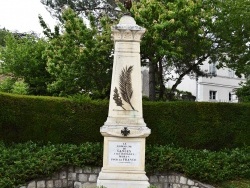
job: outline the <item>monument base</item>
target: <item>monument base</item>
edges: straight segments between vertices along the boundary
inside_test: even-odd
[[[97,186],[100,187],[102,186],[106,188],[147,188],[151,185],[146,181],[130,181],[114,180],[98,180],[97,182]]]
[[[120,126],[104,126],[101,128],[101,132],[104,137],[104,149],[103,168],[99,174],[97,182],[97,186],[101,187],[102,186],[108,188],[148,188],[150,185],[144,169],[145,161],[145,137],[150,134],[150,130],[146,127],[129,126],[125,128],[126,127]],[[121,132],[125,132],[130,133],[126,136],[122,136]]]
[[[138,174],[138,172],[116,172],[100,172],[97,182],[97,186],[100,187],[102,186],[106,188],[148,188],[150,185],[147,177],[145,174],[145,172],[140,174]]]

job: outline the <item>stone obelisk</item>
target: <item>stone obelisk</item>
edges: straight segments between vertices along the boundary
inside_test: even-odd
[[[144,122],[142,110],[142,84],[141,71],[140,48],[140,42],[145,29],[137,25],[134,19],[128,15],[124,15],[120,20],[119,24],[112,27],[113,38],[115,45],[112,79],[108,117],[106,121],[100,130],[101,133],[104,137],[104,143],[103,166],[97,181],[97,186],[103,186],[109,188],[145,188],[149,187],[148,179],[145,173],[145,142],[146,138],[151,132]]]

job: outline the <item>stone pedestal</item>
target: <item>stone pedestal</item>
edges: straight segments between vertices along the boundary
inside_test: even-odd
[[[134,19],[129,16],[123,16],[118,25],[112,27],[113,38],[115,43],[115,48],[113,69],[108,117],[106,121],[100,130],[101,133],[104,137],[104,146],[103,167],[99,175],[97,182],[97,186],[103,186],[109,188],[145,188],[149,187],[148,179],[145,173],[145,139],[151,132],[149,128],[147,128],[142,115],[142,80],[141,73],[140,50],[140,41],[145,29],[137,25]]]

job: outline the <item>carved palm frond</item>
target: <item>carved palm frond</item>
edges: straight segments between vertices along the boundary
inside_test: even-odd
[[[117,105],[118,106],[122,107],[125,111],[126,110],[123,106],[122,100],[118,92],[118,90],[115,86],[113,98],[115,102]]]
[[[131,99],[133,94],[132,84],[131,77],[131,73],[133,69],[133,66],[129,66],[127,69],[127,65],[122,71],[120,75],[119,86],[120,92],[123,100],[129,104],[133,110],[135,110],[131,103]]]

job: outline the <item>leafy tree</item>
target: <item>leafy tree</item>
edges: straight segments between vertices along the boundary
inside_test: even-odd
[[[227,66],[234,69],[238,74],[243,73],[247,74],[249,67],[249,52],[250,46],[249,39],[249,17],[250,3],[246,0],[232,1],[234,0],[204,0],[192,0],[188,1],[184,0],[150,0],[142,0],[134,6],[133,12],[138,24],[146,27],[147,31],[142,41],[142,57],[147,60],[149,65],[150,99],[155,101],[155,89],[159,88],[159,98],[162,99],[165,91],[164,83],[170,80],[175,80],[175,83],[171,89],[168,96],[170,100],[178,85],[182,80],[185,75],[196,76],[211,76],[199,68],[205,60],[209,60],[209,62],[220,62],[220,67]],[[174,72],[179,76],[172,78],[172,72]]]
[[[0,82],[0,91],[2,92],[6,92],[11,93],[11,91],[15,82],[15,79],[7,77],[8,78],[6,78]]]
[[[12,34],[6,37],[6,46],[0,49],[0,60],[1,62],[0,67],[3,73],[11,75],[15,80],[22,79],[29,87],[29,94],[39,95],[43,95],[47,94],[47,88],[46,84],[49,82],[51,78],[49,74],[46,70],[46,60],[42,57],[42,53],[45,49],[47,43],[45,40],[36,38],[31,35],[24,35],[22,38]]]
[[[243,74],[248,75],[250,74],[249,69],[250,71],[250,21],[249,23],[250,17],[250,0],[236,0],[238,1],[230,0],[217,0],[211,4],[213,8],[215,16],[214,17],[213,30],[214,30],[213,34],[216,39],[218,45],[220,45],[220,49],[219,47],[216,55],[217,55],[221,66],[227,66],[235,70],[237,75]]]
[[[50,13],[61,21],[63,20],[62,15],[63,10],[65,6],[69,7],[70,8],[79,14],[83,15],[84,17],[88,18],[89,15],[95,15],[95,17],[99,19],[100,18],[104,15],[106,15],[112,18],[115,14],[116,16],[117,9],[116,0],[94,0],[96,1],[90,0],[41,0],[41,3],[45,5]]]
[[[7,36],[10,32],[4,28],[2,29],[0,29],[0,46],[5,46],[5,40],[6,34]]]
[[[47,59],[48,72],[52,75],[54,81],[48,85],[49,91],[54,95],[65,96],[80,93],[92,93],[105,94],[106,89],[110,82],[111,78],[112,57],[111,56],[112,44],[113,44],[110,38],[111,33],[110,28],[109,21],[107,18],[103,18],[101,22],[102,26],[102,32],[98,31],[97,27],[93,22],[93,17],[90,17],[91,24],[90,28],[86,26],[83,21],[73,10],[69,8],[64,11],[62,15],[62,25],[61,30],[62,34],[48,34],[52,37],[45,51],[44,55]],[[45,30],[48,31],[46,28],[45,26]]]
[[[134,6],[134,16],[138,24],[146,27],[147,31],[142,41],[142,57],[149,61],[150,97],[151,100],[155,100],[155,90],[158,85],[160,91],[159,98],[162,99],[165,91],[164,83],[171,79],[176,81],[170,91],[170,100],[173,94],[185,75],[189,75],[206,76],[206,73],[201,70],[200,67],[205,60],[209,58],[211,53],[214,53],[215,49],[212,38],[210,35],[210,28],[212,21],[212,12],[206,2],[201,0],[192,0],[188,1],[184,0],[174,0],[170,1],[162,0],[150,0],[152,1],[143,0]],[[171,71],[175,71],[178,76],[175,78],[172,77]]]
[[[236,94],[238,97],[240,102],[250,102],[250,81],[249,79],[246,83],[242,83],[241,86],[243,87],[236,89]]]
[[[201,64],[208,59],[215,62],[219,61],[221,66],[228,66],[236,71],[236,74],[245,73],[249,65],[249,0],[243,0],[236,1],[230,0],[188,0],[190,1],[182,0],[142,0],[140,2],[134,0],[133,15],[136,19],[138,24],[147,28],[147,32],[143,38],[141,47],[142,57],[149,65],[150,81],[149,85],[150,89],[150,99],[154,101],[156,96],[155,89],[159,88],[159,98],[163,99],[165,90],[165,83],[171,79],[176,81],[169,93],[170,100],[177,87],[185,75],[198,76],[209,76],[199,68]],[[57,17],[61,19],[61,14],[64,6],[67,5],[85,17],[93,13],[96,23],[105,14],[113,18],[117,16],[112,10],[115,10],[117,1],[111,0],[100,0],[96,1],[82,0],[42,0],[42,3]],[[173,79],[171,70],[175,72],[178,76]]]
[[[28,90],[29,88],[28,84],[23,81],[24,80],[18,80],[20,81],[16,81],[13,85],[11,91],[11,93],[17,94],[21,94],[24,95],[28,94]]]

